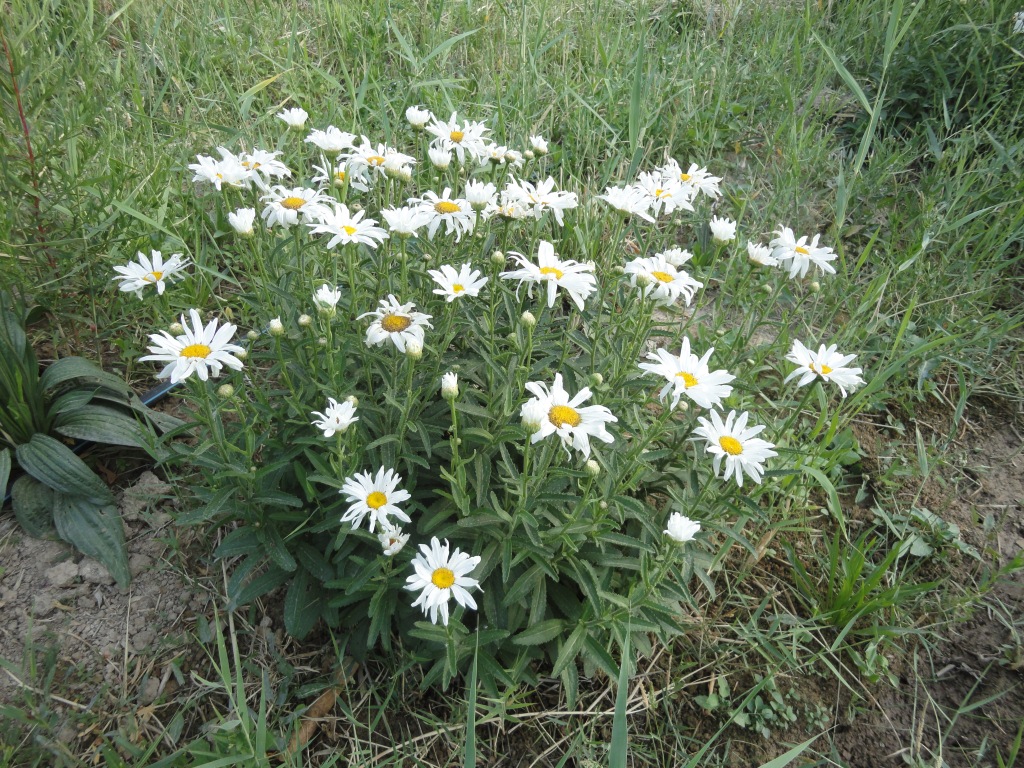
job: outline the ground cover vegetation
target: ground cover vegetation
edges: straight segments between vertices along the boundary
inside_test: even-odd
[[[978,409],[1020,415],[1022,48],[1011,3],[558,3],[302,3],[287,7],[185,0],[165,3],[9,3],[4,21],[3,244],[0,480],[14,476],[12,510],[27,534],[54,533],[105,564],[126,589],[131,577],[112,491],[61,437],[134,447],[146,454],[114,456],[128,479],[145,455],[176,488],[178,566],[224,577],[175,660],[177,692],[146,703],[149,730],[135,719],[63,712],[76,672],[28,640],[29,668],[4,662],[22,692],[4,706],[5,764],[218,765],[308,764],[711,765],[883,765],[889,754],[849,755],[838,736],[886,687],[899,687],[1023,563],[994,553],[991,542],[1021,500],[989,515],[921,500],[938,467],[954,467],[960,426]],[[1013,765],[1021,731],[952,744],[955,723],[1014,691],[972,701],[973,692],[892,758],[914,765]],[[1008,608],[1006,653],[991,665],[1019,668],[1021,623]],[[130,394],[156,388],[167,396],[156,411]],[[257,629],[265,613],[284,628],[274,643]],[[125,690],[101,694],[129,711],[138,706]],[[920,416],[938,410],[946,430],[923,427]]]

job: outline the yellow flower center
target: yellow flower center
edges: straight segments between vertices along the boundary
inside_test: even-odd
[[[465,133],[459,130],[454,130],[450,132],[450,140],[457,143],[463,141]]]
[[[673,282],[674,276],[666,272],[660,271],[652,271],[651,275],[661,282],[666,283]]]
[[[366,503],[370,508],[376,510],[387,504],[387,498],[384,493],[377,491],[373,491],[367,496]]]
[[[407,316],[392,314],[388,314],[381,319],[381,325],[384,330],[390,333],[395,333],[405,331],[412,323],[412,319]]]
[[[345,171],[338,171],[334,174],[336,180],[340,182],[344,181],[346,177]]]
[[[367,161],[368,165],[376,167],[381,166],[385,163],[385,157],[378,155],[368,156]]]
[[[455,575],[450,569],[442,567],[434,570],[431,577],[432,583],[440,589],[448,589],[455,583]]]
[[[435,211],[441,214],[451,214],[459,211],[460,209],[458,205],[449,201],[439,201],[434,206]]]
[[[549,411],[548,418],[557,428],[561,428],[567,424],[572,427],[577,427],[581,422],[581,418],[578,412],[574,409],[565,405],[555,405]]]
[[[698,380],[691,374],[687,372],[679,372],[675,374],[675,376],[683,379],[685,387],[688,388],[698,385]],[[725,439],[732,439],[730,438],[722,438]]]
[[[655,189],[655,196],[659,198],[664,198],[671,197],[671,192],[661,189]]]
[[[795,252],[804,255],[809,255],[809,250],[805,248],[802,246],[796,246],[795,248]]]
[[[262,165],[258,162],[242,161],[241,165],[242,165],[248,169],[253,170],[257,169]]]
[[[144,280],[148,282],[156,282],[160,281],[163,275],[163,271],[154,271],[145,276]]]
[[[734,456],[742,453],[743,449],[742,444],[735,438],[728,436],[723,436],[719,438],[719,445],[729,454]]]
[[[545,267],[541,267],[539,271],[543,275],[553,275],[557,281],[557,279],[561,279],[564,275],[562,271],[554,267]]]
[[[452,286],[453,293],[465,292],[465,288],[462,284],[456,283]]]
[[[204,344],[192,344],[183,348],[180,354],[182,357],[191,358],[205,358],[209,356],[212,351],[210,347]]]
[[[823,375],[827,375],[831,373],[833,369],[830,366],[823,364],[820,365],[820,371],[812,361],[808,366],[811,371],[818,374]]]
[[[680,176],[680,180],[683,182],[689,182],[692,178],[689,174],[685,173],[681,173]]]
[[[299,210],[307,201],[303,198],[295,196],[291,196],[281,200],[281,205],[285,208],[292,210]]]
[[[354,235],[357,231],[356,227],[346,225],[342,227],[342,228],[348,236]]]

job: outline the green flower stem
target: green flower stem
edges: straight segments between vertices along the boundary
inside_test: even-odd
[[[406,355],[406,370],[405,395],[397,433],[398,437],[398,448],[397,455],[400,456],[404,450],[406,435],[406,428],[411,410],[411,406],[414,399],[413,394],[413,388],[414,370],[416,361]]]

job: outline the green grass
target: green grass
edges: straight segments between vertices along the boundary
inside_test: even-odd
[[[728,192],[716,209],[765,237],[781,223],[823,236],[841,254],[838,273],[818,294],[788,297],[809,309],[790,326],[744,327],[746,296],[716,292],[711,312],[724,349],[742,349],[757,330],[785,339],[825,336],[869,362],[876,378],[844,404],[844,415],[875,423],[900,423],[935,405],[961,420],[970,403],[1023,403],[1021,324],[1024,227],[1024,60],[1008,26],[1015,3],[901,5],[870,0],[837,3],[571,2],[311,2],[266,4],[236,1],[84,2],[12,0],[1,24],[14,69],[0,66],[0,184],[7,202],[0,217],[0,284],[48,313],[32,330],[40,348],[90,357],[145,387],[151,370],[136,363],[152,320],[151,306],[117,301],[110,270],[142,249],[187,250],[203,271],[209,307],[225,283],[211,235],[214,227],[184,168],[197,154],[252,141],[272,147],[282,133],[273,114],[284,106],[303,105],[317,127],[329,123],[385,141],[400,134],[409,104],[480,119],[510,141],[542,132],[556,148],[548,166],[556,180],[588,197],[669,155],[709,165]],[[767,722],[766,680],[777,677],[779,697],[823,679],[861,703],[888,678],[887,661],[941,635],[954,607],[978,598],[969,586],[945,584],[930,597],[895,598],[907,561],[886,557],[900,541],[880,523],[862,534],[843,515],[860,480],[847,457],[872,450],[818,417],[813,400],[802,415],[815,435],[829,438],[813,464],[815,484],[801,487],[769,520],[751,518],[722,533],[722,549],[710,554],[714,594],[699,590],[686,620],[692,630],[668,647],[643,647],[629,687],[596,673],[577,679],[579,700],[571,708],[558,690],[511,690],[492,698],[456,687],[415,694],[422,674],[395,651],[339,698],[340,722],[330,738],[359,756],[386,753],[383,764],[403,765],[422,744],[424,764],[467,764],[464,729],[475,725],[477,757],[495,743],[545,754],[549,764],[622,764],[624,726],[629,732],[629,759],[636,765],[726,765],[730,759],[768,761],[818,733],[815,708],[797,704],[798,727],[771,731],[779,749],[734,753],[753,734],[738,721]],[[215,702],[200,715],[186,706],[178,748],[203,741],[191,765],[243,746],[254,762],[280,747],[323,676],[289,672],[283,702],[219,627],[208,692]],[[901,456],[873,480],[881,501],[909,515],[903,490],[928,478],[931,451],[945,457],[951,434],[892,441]],[[22,732],[51,739],[56,722],[44,698],[26,698]],[[42,764],[48,753],[29,738],[0,755],[0,765]],[[786,545],[827,551],[814,568],[787,574]],[[729,701],[709,710],[693,704],[694,696],[720,690],[721,678],[731,685]],[[120,750],[128,765],[175,753],[154,741],[153,752]],[[34,157],[30,167],[15,91],[24,110]],[[876,550],[851,556],[848,548],[882,537]],[[1020,735],[1000,751],[1008,766],[1019,751]],[[960,563],[961,553],[946,548],[935,561]],[[828,735],[804,754],[829,755]],[[313,748],[307,757],[319,764],[338,759]],[[217,737],[203,738],[202,722],[214,722]],[[766,362],[754,345],[751,371]]]

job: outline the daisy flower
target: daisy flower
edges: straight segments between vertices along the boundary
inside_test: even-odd
[[[229,223],[237,234],[244,236],[251,236],[254,231],[253,225],[256,217],[256,211],[252,208],[243,208],[236,211],[228,213],[228,219]]]
[[[458,605],[476,610],[477,606],[469,590],[479,587],[479,582],[467,575],[480,563],[481,558],[463,553],[457,548],[449,554],[450,546],[446,539],[443,546],[437,537],[433,537],[429,545],[419,544],[419,552],[411,562],[416,574],[408,577],[405,589],[421,592],[412,605],[421,607],[435,625],[440,614],[442,624],[447,625],[449,618],[449,600],[454,597]]]
[[[433,167],[439,170],[445,170],[450,166],[452,159],[452,151],[441,147],[430,147],[428,150],[428,158]]]
[[[547,283],[547,307],[553,307],[558,288],[563,288],[582,312],[585,299],[596,290],[596,280],[592,273],[594,268],[592,264],[581,264],[573,260],[562,261],[556,256],[552,243],[541,240],[538,247],[538,264],[534,264],[521,254],[516,252],[509,252],[509,256],[521,265],[521,269],[500,273],[502,279],[517,279],[521,284],[528,283],[528,295],[532,297],[533,284]]]
[[[380,346],[390,339],[401,353],[405,353],[408,345],[415,342],[422,349],[424,337],[424,328],[433,328],[429,321],[432,316],[412,311],[416,304],[411,303],[402,304],[392,295],[388,295],[387,299],[382,299],[378,310],[360,315],[358,320],[370,316],[376,318],[367,331],[365,342],[367,346]]]
[[[713,238],[716,242],[723,243],[730,242],[736,238],[737,223],[730,219],[713,216],[709,223],[709,227]]]
[[[677,512],[672,513],[667,522],[667,527],[663,533],[672,540],[678,543],[684,543],[694,540],[701,527],[699,523]]]
[[[382,175],[390,170],[393,172],[405,166],[410,166],[416,162],[415,158],[400,152],[383,144],[374,145],[364,138],[363,142],[357,147],[353,147],[352,151],[348,156],[348,162],[351,168],[375,169]]]
[[[328,284],[324,284],[314,293],[314,301],[319,311],[333,315],[337,305],[342,295],[341,290],[337,288],[332,289]]]
[[[459,396],[458,375],[454,372],[448,372],[442,375],[441,384],[441,395],[444,400],[454,400]]]
[[[747,247],[748,257],[751,262],[763,266],[778,266],[779,262],[772,254],[771,248],[760,243],[748,242]]]
[[[396,209],[385,209],[380,212],[388,225],[391,235],[406,238],[416,235],[420,229],[428,223],[429,217],[417,207],[408,206]]]
[[[568,456],[570,446],[582,452],[585,458],[590,458],[590,436],[596,437],[606,443],[612,443],[614,438],[604,426],[609,422],[617,422],[617,418],[606,407],[598,405],[579,407],[593,395],[586,386],[571,399],[563,386],[561,374],[556,374],[551,388],[541,382],[529,382],[524,386],[535,397],[521,407],[521,417],[525,424],[531,424],[542,411],[544,415],[539,424],[539,428],[531,435],[531,443],[535,443],[554,433],[558,435]]]
[[[403,533],[402,528],[394,527],[382,527],[382,532],[377,536],[382,546],[382,554],[386,556],[391,557],[401,551],[409,540],[411,534]]]
[[[722,179],[714,176],[707,172],[706,168],[699,167],[696,163],[692,163],[685,173],[674,159],[669,159],[668,163],[659,170],[667,181],[674,180],[692,189],[694,196],[699,193],[716,200],[721,194],[719,186]]]
[[[332,249],[339,244],[362,243],[374,249],[389,236],[383,228],[376,226],[376,220],[364,219],[365,211],[359,211],[353,215],[345,204],[335,202],[320,215],[318,222],[308,223],[312,234],[328,234],[333,235],[326,247]]]
[[[236,330],[235,324],[225,323],[219,329],[217,319],[211,320],[204,328],[199,312],[190,308],[191,327],[182,315],[180,319],[183,333],[175,337],[164,331],[149,336],[153,345],[148,348],[152,354],[141,357],[140,361],[155,361],[167,363],[157,378],[169,378],[172,385],[184,380],[194,373],[203,381],[219,375],[223,365],[239,371],[244,365],[234,354],[246,354],[243,348],[229,342]]]
[[[115,266],[114,270],[120,274],[111,279],[121,281],[119,288],[123,291],[134,291],[138,298],[142,298],[144,288],[149,285],[155,285],[159,296],[165,291],[165,281],[171,281],[189,265],[189,260],[180,253],[172,254],[165,262],[160,251],[153,250],[150,257],[141,252],[137,252],[137,261],[121,266]]]
[[[704,284],[694,279],[684,270],[680,270],[665,258],[665,254],[659,254],[652,257],[642,257],[633,260],[624,266],[625,274],[630,275],[630,282],[636,288],[641,277],[643,281],[642,292],[645,297],[651,297],[659,306],[668,306],[673,304],[682,296],[687,306],[689,305],[696,291]]]
[[[254,173],[253,179],[264,188],[271,179],[291,176],[291,171],[278,157],[282,152],[271,152],[255,148],[252,152],[242,153],[239,159],[242,166]]]
[[[350,166],[345,160],[333,165],[324,158],[323,165],[312,165],[313,169],[318,173],[312,177],[313,183],[324,185],[329,184],[339,188],[343,187],[347,184],[352,188],[364,192],[368,191],[370,180],[366,175],[367,168],[363,166]]]
[[[668,263],[677,268],[681,267],[687,262],[693,258],[693,254],[687,250],[679,248],[672,248],[655,255],[663,257]]]
[[[506,162],[506,153],[510,150],[505,146],[499,145],[493,142],[485,142],[483,146],[483,151],[480,157],[480,166],[489,166],[504,165]]]
[[[488,282],[488,278],[482,276],[482,272],[472,269],[471,263],[464,263],[458,272],[452,267],[448,265],[442,265],[439,270],[428,270],[428,273],[439,286],[433,293],[444,296],[449,303],[463,296],[476,297],[484,285]]]
[[[519,203],[522,207],[531,212],[534,217],[539,220],[546,211],[550,210],[559,226],[563,225],[563,212],[578,207],[578,196],[574,193],[555,190],[555,181],[553,177],[549,177],[538,185],[522,180],[517,181],[513,177],[503,191],[503,201]]]
[[[494,184],[489,182],[483,182],[476,180],[469,180],[466,185],[465,192],[465,197],[474,211],[480,212],[497,202],[497,190]]]
[[[427,228],[428,238],[432,240],[439,227],[444,223],[446,230],[446,234],[456,233],[455,241],[459,242],[463,234],[472,233],[475,225],[476,216],[468,200],[451,197],[451,189],[446,187],[440,195],[430,191],[425,192],[423,198],[413,198],[408,202],[415,203],[417,208],[427,219]]]
[[[418,106],[410,106],[405,113],[406,120],[413,129],[418,130],[423,130],[428,122],[430,122],[434,117],[430,111]]]
[[[627,216],[637,216],[653,223],[654,219],[648,212],[650,207],[646,196],[636,187],[630,186],[626,187],[608,187],[605,193],[596,197],[603,200],[613,209]]]
[[[691,200],[693,194],[692,189],[683,185],[678,180],[666,180],[660,173],[641,173],[635,187],[645,199],[649,208],[656,218],[663,213],[667,215],[679,209],[694,211]]]
[[[858,355],[843,355],[837,352],[837,345],[826,346],[821,344],[817,353],[813,353],[798,340],[794,340],[793,345],[786,359],[800,366],[786,377],[786,382],[800,376],[797,386],[801,387],[812,382],[818,376],[824,381],[833,381],[839,386],[844,399],[847,395],[847,389],[853,391],[865,383],[859,374],[863,371],[860,367],[853,368],[847,367]]]
[[[658,396],[663,402],[671,391],[673,396],[671,408],[675,410],[682,395],[685,395],[697,405],[703,408],[710,408],[720,406],[722,400],[730,396],[733,388],[728,383],[737,378],[723,369],[711,372],[707,363],[715,348],[711,348],[700,358],[691,352],[689,339],[684,336],[680,353],[676,357],[663,348],[647,354],[647,358],[655,362],[638,364],[642,370],[665,377],[667,382]]]
[[[737,419],[737,411],[730,411],[724,422],[717,411],[711,410],[709,420],[698,416],[699,427],[694,430],[695,434],[706,439],[706,451],[714,455],[713,467],[716,477],[724,458],[725,468],[723,479],[727,480],[733,475],[738,485],[742,488],[744,473],[759,485],[764,470],[763,465],[767,459],[779,455],[773,450],[774,444],[756,437],[765,427],[761,425],[745,428],[750,414],[744,411]]]
[[[369,472],[358,473],[346,479],[339,493],[345,495],[350,503],[348,510],[341,518],[341,522],[351,522],[353,528],[359,528],[365,516],[369,515],[369,530],[372,534],[378,522],[385,530],[396,527],[388,518],[391,516],[407,523],[411,522],[410,517],[396,505],[411,498],[409,491],[396,489],[402,478],[394,470],[381,467],[374,478]]]
[[[220,192],[224,186],[249,189],[252,181],[252,172],[241,163],[240,159],[223,147],[217,147],[222,157],[219,161],[208,155],[197,155],[198,162],[187,167],[196,173],[192,180],[196,182],[209,182]]]
[[[303,129],[308,118],[308,114],[303,108],[289,108],[275,115],[287,124],[289,128],[296,130]]]
[[[828,263],[838,258],[830,247],[818,246],[819,235],[815,235],[809,244],[806,235],[797,240],[792,229],[780,225],[780,230],[772,233],[778,235],[768,243],[772,249],[772,256],[785,268],[788,260],[789,278],[805,277],[811,264],[815,264],[822,273],[835,274],[835,269]]]
[[[426,131],[435,136],[433,144],[438,147],[452,151],[457,155],[460,164],[465,164],[467,155],[478,160],[484,156],[485,148],[484,134],[489,131],[482,122],[466,121],[460,123],[457,119],[457,113],[453,112],[448,122],[441,121],[436,116],[426,127]]]
[[[355,406],[349,401],[344,401],[340,403],[333,398],[328,398],[328,406],[324,412],[311,412],[320,419],[312,421],[312,425],[324,431],[324,438],[330,438],[336,434],[343,434],[352,423],[359,420],[355,413]]]
[[[549,150],[547,141],[544,137],[540,135],[530,136],[529,139],[532,149],[536,154],[542,156],[547,154]]]
[[[298,224],[300,219],[306,224],[314,223],[327,211],[326,204],[333,201],[330,197],[317,190],[300,187],[289,189],[281,185],[275,185],[261,199],[266,205],[261,213],[262,218],[266,221],[267,227],[271,228],[278,224],[288,229]]]
[[[336,155],[341,152],[352,148],[356,135],[344,132],[333,126],[329,126],[326,130],[314,130],[304,139],[305,143],[311,143],[329,155]]]

